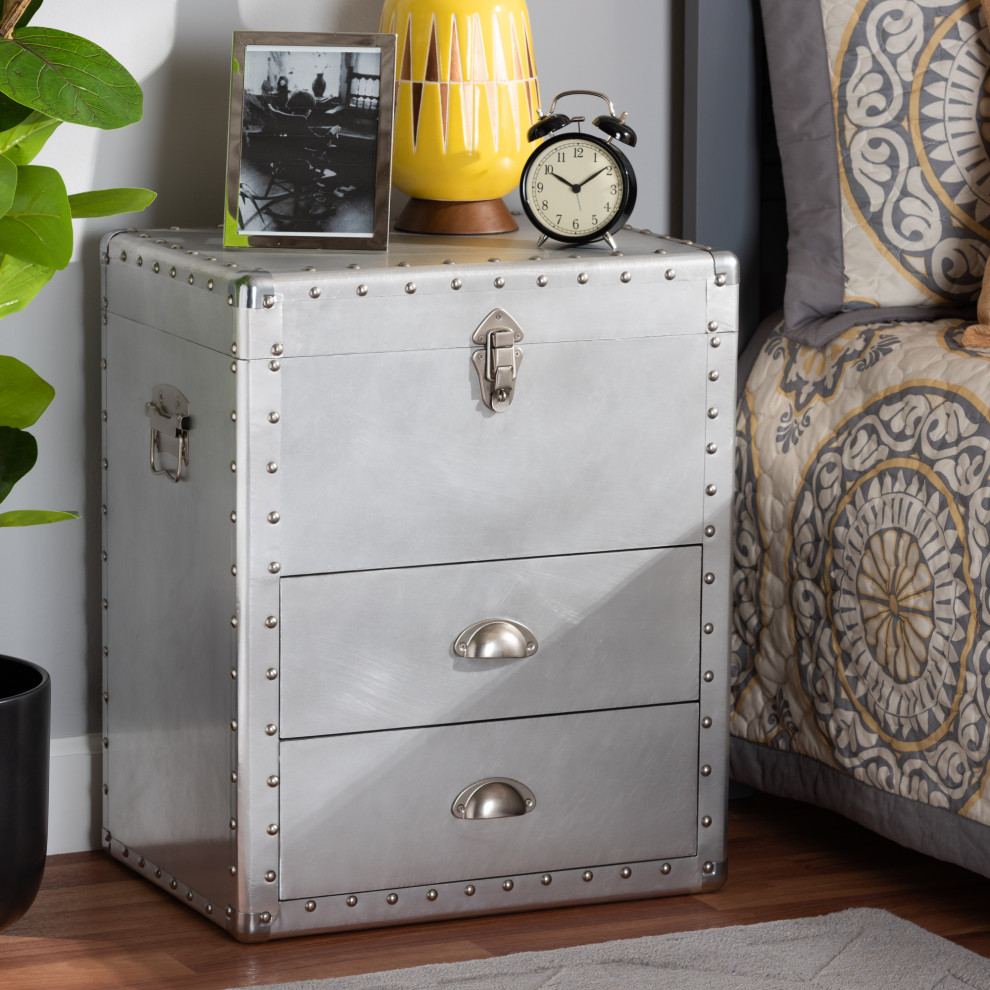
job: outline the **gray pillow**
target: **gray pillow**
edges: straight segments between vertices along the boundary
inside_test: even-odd
[[[981,4],[974,0],[761,0],[775,123],[782,164],[789,233],[784,308],[784,333],[818,347],[855,324],[893,320],[920,320],[971,313],[979,294],[990,240],[990,103],[985,86],[990,55]]]

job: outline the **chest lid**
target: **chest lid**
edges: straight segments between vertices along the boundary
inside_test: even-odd
[[[270,360],[273,347],[290,357],[480,346],[475,338],[488,314],[501,309],[531,341],[548,342],[690,333],[705,335],[714,320],[723,332],[735,331],[738,269],[734,256],[628,227],[616,234],[617,252],[602,243],[574,248],[550,246],[537,250],[535,232],[528,227],[513,234],[481,237],[442,238],[394,233],[387,252],[316,252],[223,248],[218,231],[178,229],[118,232],[103,238],[104,299],[107,313],[163,330],[243,360]]]

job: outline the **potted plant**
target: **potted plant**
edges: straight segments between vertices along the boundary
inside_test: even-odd
[[[76,35],[30,23],[43,0],[4,0],[0,20],[0,317],[24,309],[72,255],[74,218],[107,216],[144,209],[155,197],[145,189],[111,189],[69,194],[57,169],[32,163],[50,136],[64,121],[109,130],[141,119],[143,91],[127,70],[102,48]],[[41,882],[47,848],[50,683],[47,671],[26,661],[0,655],[0,929],[14,922],[31,905]],[[54,388],[17,358],[0,353],[0,503],[37,461],[37,443],[28,431],[54,398]],[[77,512],[63,510],[19,510],[0,512],[0,527],[41,524],[77,518]]]

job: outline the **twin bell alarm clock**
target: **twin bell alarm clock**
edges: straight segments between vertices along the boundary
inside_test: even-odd
[[[527,217],[541,233],[539,247],[549,238],[574,245],[604,239],[614,252],[616,246],[611,234],[626,222],[635,204],[637,189],[635,175],[630,162],[615,142],[631,146],[636,145],[636,134],[625,122],[627,113],[617,114],[611,100],[602,93],[582,90],[568,90],[555,95],[547,113],[539,111],[539,119],[528,131],[529,142],[545,139],[530,155],[521,172],[520,197]],[[559,100],[576,95],[598,97],[608,105],[608,113],[595,118],[591,123],[607,137],[563,129],[586,120],[583,116],[570,117],[554,111]]]

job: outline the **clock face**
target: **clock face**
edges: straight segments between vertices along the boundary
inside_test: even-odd
[[[554,239],[573,242],[591,240],[619,226],[631,213],[635,192],[635,181],[629,163],[618,149],[591,135],[569,134],[554,137],[536,149],[524,168],[520,189],[523,204],[530,219],[538,229]]]

